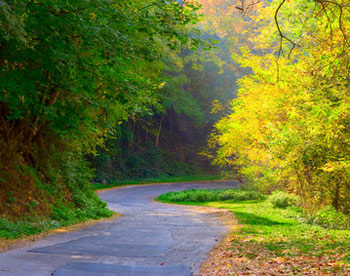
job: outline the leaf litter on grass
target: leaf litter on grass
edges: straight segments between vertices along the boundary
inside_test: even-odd
[[[267,244],[273,244],[273,242],[258,235],[246,235],[241,233],[242,226],[237,225],[228,237],[211,251],[207,260],[203,263],[197,276],[205,276],[250,275],[250,276],[271,275],[350,275],[350,264],[343,261],[347,254],[343,248],[340,252],[335,251],[330,254],[325,254],[316,249],[315,251],[311,250],[304,254],[296,247],[289,248],[285,247],[285,243],[280,241],[286,241],[289,237],[281,236],[275,240],[275,248],[268,247]],[[278,244],[282,247],[278,249]]]
[[[273,209],[265,202],[254,204],[216,203],[208,203],[207,206],[229,209],[237,218],[229,236],[210,252],[208,259],[201,267],[198,276],[255,275],[337,275],[350,275],[350,239],[348,231],[333,230],[298,222],[295,217],[286,218],[286,210],[279,210]]]

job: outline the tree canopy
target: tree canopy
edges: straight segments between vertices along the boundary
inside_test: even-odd
[[[190,1],[181,2],[160,0],[148,1],[141,0],[131,1],[88,0],[76,1],[54,0],[45,1],[37,0],[32,1],[10,0],[0,2],[0,148],[0,163],[1,199],[11,204],[12,193],[16,194],[22,192],[21,183],[27,183],[26,190],[34,189],[32,199],[42,203],[46,199],[34,183],[41,182],[48,184],[48,190],[56,190],[57,194],[67,193],[67,187],[72,191],[77,187],[82,190],[87,189],[91,175],[84,158],[86,154],[96,153],[96,146],[102,146],[105,138],[115,136],[118,124],[140,115],[145,116],[162,109],[161,102],[165,68],[164,57],[172,54],[185,45],[193,50],[205,44],[198,36],[198,31],[193,27],[200,18],[198,5]],[[27,202],[23,199],[23,211]]]
[[[216,131],[211,138],[212,146],[217,148],[216,162],[223,165],[228,164],[260,189],[268,192],[277,189],[285,189],[301,195],[306,209],[311,212],[321,206],[332,205],[338,210],[349,213],[350,209],[349,194],[349,113],[349,72],[350,61],[348,40],[350,33],[350,7],[343,1],[273,1],[259,4],[258,11],[248,18],[258,24],[259,28],[254,31],[258,34],[252,44],[254,48],[243,47],[234,57],[242,66],[250,68],[252,73],[239,80],[239,97],[232,102],[232,113],[219,121],[216,125]]]

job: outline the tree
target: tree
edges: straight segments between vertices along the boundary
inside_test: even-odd
[[[312,212],[325,205],[332,205],[338,210],[349,213],[349,177],[348,157],[349,151],[348,142],[349,138],[348,127],[349,109],[347,97],[349,90],[349,46],[346,39],[350,33],[349,25],[345,23],[349,20],[350,13],[348,7],[341,2],[331,2],[325,5],[324,1],[309,2],[305,1],[274,1],[261,9],[258,15],[251,18],[260,22],[260,34],[254,42],[260,56],[244,47],[236,58],[243,67],[250,67],[253,73],[239,80],[240,90],[238,99],[233,101],[232,108],[233,113],[223,119],[216,125],[217,133],[213,134],[214,145],[218,146],[216,162],[233,166],[252,183],[268,193],[276,188],[289,190],[302,196],[305,210]],[[270,18],[275,18],[278,13],[278,28]]]
[[[137,114],[147,114],[159,105],[159,86],[162,81],[161,74],[164,65],[161,60],[167,49],[176,49],[183,44],[189,44],[194,47],[201,42],[190,37],[186,25],[197,20],[197,5],[187,1],[181,4],[161,0],[147,1],[142,0],[114,2],[103,0],[62,1],[64,0],[26,1],[9,0],[0,2],[0,15],[1,19],[0,32],[0,123],[1,135],[0,140],[1,150],[0,155],[1,187],[4,191],[14,189],[20,192],[20,182],[31,182],[28,186],[41,181],[58,187],[61,192],[67,187],[78,186],[80,190],[87,189],[90,173],[78,173],[87,170],[83,155],[95,152],[96,145],[102,145],[105,137],[112,135],[115,125]],[[36,200],[43,201],[42,195],[36,187]],[[69,172],[66,167],[76,168],[76,174]]]

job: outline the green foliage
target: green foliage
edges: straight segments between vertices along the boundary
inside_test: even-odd
[[[23,44],[26,43],[26,33],[23,27],[23,25],[20,19],[15,16],[12,12],[12,10],[11,5],[9,1],[6,2],[1,0],[0,3],[0,36],[6,39],[7,40],[13,39],[19,43]]]
[[[160,195],[157,200],[168,202],[199,202],[222,201],[230,200],[232,201],[263,200],[265,199],[265,196],[257,192],[253,191],[247,191],[236,189],[191,189],[178,192],[171,192]]]
[[[86,219],[107,216],[111,214],[93,192],[89,184],[93,174],[85,158],[86,154],[94,155],[98,146],[102,146],[107,137],[115,136],[116,126],[122,122],[138,116],[150,116],[157,110],[161,110],[160,99],[165,65],[162,59],[169,53],[173,54],[185,45],[194,49],[205,44],[193,33],[198,33],[192,26],[199,20],[198,5],[187,1],[182,4],[161,0],[147,1],[143,0],[111,2],[107,0],[93,0],[71,1],[59,0],[17,1],[0,1],[0,181],[1,214],[5,217],[20,219],[24,226],[30,216],[37,217],[54,218],[60,225]],[[139,169],[144,161],[130,156],[128,168]],[[182,164],[167,165],[177,171],[183,170]],[[159,156],[155,153],[151,158],[154,162]],[[9,229],[17,225],[8,226],[5,220],[4,225]],[[151,170],[144,175],[153,175]]]
[[[300,264],[300,260],[302,260],[304,270],[300,272],[300,275],[310,272],[312,268],[308,267],[312,263],[314,263],[314,269],[319,270],[320,264],[332,261],[329,267],[322,266],[322,271],[327,274],[332,275],[348,275],[341,270],[350,263],[348,255],[350,243],[350,230],[342,230],[329,228],[325,228],[300,221],[300,213],[292,208],[282,209],[273,207],[268,200],[259,202],[244,201],[232,202],[212,202],[200,203],[196,202],[195,205],[205,206],[226,209],[232,212],[237,219],[239,224],[232,233],[232,251],[230,251],[230,259],[234,253],[237,258],[245,257],[251,262],[258,259],[259,269],[270,261],[276,264],[276,258],[278,258],[284,266],[284,261],[296,261],[290,266],[285,266],[283,271],[287,272],[288,267],[295,268],[295,264]],[[257,274],[261,273],[261,269],[253,272]],[[242,271],[247,263],[246,262],[243,263]],[[291,271],[290,275],[298,272]],[[306,257],[309,262],[304,262]],[[334,266],[335,262],[339,266]],[[276,274],[280,273],[276,269]]]
[[[162,81],[159,85],[160,90],[159,97],[159,106],[154,107],[155,115],[145,114],[136,114],[127,124],[123,122],[122,127],[129,127],[128,143],[119,139],[119,132],[116,136],[118,141],[113,145],[107,141],[106,149],[111,152],[99,151],[99,155],[93,163],[93,167],[97,168],[96,175],[96,180],[106,182],[115,182],[115,178],[142,176],[147,177],[151,175],[174,175],[188,174],[189,170],[198,172],[197,168],[212,172],[216,170],[203,155],[199,157],[197,152],[203,152],[206,145],[206,139],[212,129],[213,123],[218,120],[218,114],[211,113],[213,100],[217,100],[225,104],[235,96],[235,89],[233,85],[238,76],[242,75],[235,65],[230,53],[229,48],[237,46],[230,38],[231,32],[223,35],[222,28],[218,29],[216,24],[212,24],[211,20],[222,21],[222,14],[212,14],[207,8],[213,4],[208,1],[200,1],[205,20],[200,21],[201,38],[209,41],[212,47],[209,52],[206,46],[200,48],[195,51],[191,51],[193,45],[187,45],[177,50],[167,49],[162,59],[163,70]],[[231,13],[225,15],[226,26],[237,25],[237,20],[232,13],[236,8],[229,7]],[[154,168],[146,168],[150,164],[154,164],[155,148],[162,148]],[[176,169],[183,163],[192,164],[192,166]],[[115,156],[117,146],[123,148],[116,153],[120,156]],[[219,6],[223,4],[220,0],[215,6]],[[176,160],[173,165],[169,160]],[[120,163],[120,168],[114,165]],[[192,35],[199,35],[196,31]],[[150,154],[141,154],[146,151]]]
[[[91,175],[91,170],[81,164],[86,162],[81,155],[68,153],[61,154],[55,154],[42,160],[45,165],[45,174],[51,179],[50,183],[42,176],[42,172],[31,167],[25,166],[21,168],[21,172],[18,176],[19,166],[13,171],[8,170],[9,174],[9,181],[15,184],[5,193],[7,197],[1,198],[1,212],[3,216],[0,220],[0,237],[7,238],[18,238],[24,235],[30,235],[91,219],[97,219],[103,217],[109,217],[114,213],[107,209],[106,203],[101,201],[97,195],[93,193],[92,188],[89,182]],[[12,164],[7,164],[11,169]]]
[[[245,76],[238,81],[239,87],[238,98],[232,101],[231,113],[225,116],[216,124],[210,144],[216,151],[213,162],[237,172],[251,184],[264,192],[269,193],[277,189],[291,191],[301,197],[302,206],[308,213],[315,213],[324,206],[331,205],[337,210],[346,214],[350,213],[349,189],[350,163],[349,157],[350,149],[349,144],[350,134],[348,130],[350,109],[348,100],[349,88],[349,24],[343,23],[350,18],[350,8],[338,1],[322,7],[323,1],[297,1],[272,1],[259,6],[259,10],[250,17],[258,32],[256,36],[250,39],[251,47],[244,47],[232,54],[234,58],[242,67],[251,69],[251,74]],[[280,4],[278,18],[281,34],[276,28],[276,23],[273,19]]]
[[[155,199],[163,202],[186,203],[216,202],[219,206],[221,201],[230,202],[233,202],[232,205],[239,209],[246,208],[259,201],[263,201],[263,203],[257,203],[256,208],[264,208],[264,216],[268,216],[270,220],[274,218],[278,220],[283,219],[292,220],[294,225],[303,222],[315,225],[319,225],[325,228],[338,229],[350,229],[350,217],[336,210],[332,206],[328,206],[320,210],[315,214],[310,217],[306,212],[302,213],[301,209],[297,208],[300,203],[300,198],[295,195],[280,191],[276,191],[271,195],[269,196],[267,202],[265,196],[255,191],[246,191],[238,189],[191,189],[183,191],[170,192],[160,195]],[[255,217],[246,216],[238,211],[235,214],[247,224],[259,224],[260,220],[257,221]],[[260,212],[256,209],[249,208],[249,212],[258,213]],[[246,201],[249,201],[248,205],[240,205]],[[226,206],[231,206],[228,202]],[[270,225],[267,220],[263,223],[268,223]],[[234,202],[238,202],[236,206]],[[217,207],[214,203],[213,206]]]
[[[33,218],[23,218],[20,220],[15,221],[11,221],[6,218],[0,218],[0,238],[10,239],[14,239],[22,237],[41,233],[49,230],[56,229],[60,227],[67,226],[72,224],[82,222],[91,219],[97,219],[103,217],[105,218],[113,216],[113,212],[105,208],[98,208],[95,206],[89,206],[87,210],[81,210],[77,211],[71,204],[67,206],[63,204],[56,204],[56,207],[53,207],[52,210],[51,218],[40,216]]]
[[[181,160],[181,156],[170,152],[161,148],[162,147],[155,148],[153,143],[149,143],[138,145],[133,145],[132,148],[128,148],[121,140],[113,146],[108,146],[108,151],[100,150],[100,154],[94,157],[92,163],[92,167],[95,168],[95,175],[94,179],[96,182],[107,183],[114,183],[121,181],[136,179],[140,180],[150,178],[154,178],[162,176],[166,176],[170,177],[175,176],[197,175],[201,173],[201,169],[197,166],[189,164]]]
[[[269,196],[269,200],[272,204],[274,208],[285,208],[289,207],[296,206],[300,205],[300,198],[296,195],[295,195],[281,191],[275,191]]]
[[[6,18],[16,18],[24,30],[28,44],[19,44],[9,35],[4,35],[0,42],[2,46],[1,62],[4,66],[1,72],[0,87],[1,99],[7,120],[26,119],[34,129],[47,126],[61,136],[72,139],[82,137],[87,141],[81,144],[90,147],[99,142],[98,138],[117,121],[125,119],[129,116],[138,113],[150,112],[150,105],[156,105],[157,99],[156,94],[160,81],[159,76],[163,67],[160,60],[167,47],[175,49],[182,44],[190,43],[185,25],[192,20],[196,20],[197,16],[193,12],[198,8],[193,5],[180,5],[159,0],[149,3],[145,1],[124,1],[118,4],[112,4],[105,0],[70,2],[58,0],[52,0],[26,4],[15,1],[10,6],[3,5]],[[96,139],[86,139],[90,136]],[[5,31],[5,25],[1,30]]]
[[[44,220],[42,222],[38,221],[37,223],[33,223],[29,221],[13,222],[12,222],[5,218],[0,218],[0,237],[3,238],[9,239],[18,238],[24,235],[31,235],[36,234],[49,229],[52,228],[57,228],[58,225],[53,222],[52,224]]]
[[[91,198],[89,194],[75,196],[75,204],[69,203],[56,203],[52,208],[52,212],[51,216],[52,220],[59,222],[61,226],[63,225],[67,225],[89,219],[97,219],[103,217],[108,217],[112,216],[113,212],[107,209],[105,203],[100,200],[97,196],[95,198]],[[77,206],[77,202],[81,206]]]
[[[337,211],[333,206],[326,206],[326,207],[320,210],[314,215],[307,219],[311,222],[311,223],[319,225],[326,228],[339,229],[350,229],[350,217],[341,212]]]
[[[157,200],[163,201],[176,202],[198,202],[215,201],[218,197],[217,192],[216,192],[212,190],[203,190],[189,189],[191,190],[187,190],[180,192],[170,192],[162,195],[157,198]]]
[[[264,200],[266,197],[262,194],[258,192],[254,191],[244,191],[232,189],[228,189],[228,190],[221,191],[219,194],[219,198],[221,201],[228,200],[239,201],[256,200],[261,201],[259,200]]]
[[[6,218],[0,218],[0,237],[12,239],[15,238],[19,238],[25,235],[31,235],[40,233],[44,231],[85,221],[91,219],[105,218],[113,216],[113,212],[106,208],[107,207],[106,203],[101,201],[98,196],[89,189],[82,189],[76,186],[75,187],[71,186],[72,190],[69,195],[73,197],[73,201],[68,201],[62,191],[57,190],[54,196],[53,204],[48,205],[50,215],[44,216],[36,208],[44,209],[48,202],[37,201],[27,202],[24,207],[26,211],[22,213],[20,218],[10,220]],[[14,206],[18,209],[18,203]],[[49,199],[52,195],[48,194]],[[53,185],[46,185],[49,187]]]

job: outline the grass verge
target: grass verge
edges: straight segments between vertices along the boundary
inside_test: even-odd
[[[104,189],[123,186],[130,185],[140,185],[144,184],[163,183],[174,183],[181,182],[204,181],[208,181],[221,180],[225,179],[223,176],[219,175],[192,175],[190,176],[162,176],[150,178],[144,178],[125,180],[120,180],[120,181],[109,184],[93,183],[93,189],[95,190]]]
[[[297,208],[291,207],[284,209],[273,208],[272,203],[268,200],[238,200],[222,201],[218,200],[210,202],[176,201],[172,200],[176,194],[173,192],[159,196],[156,200],[169,203],[206,206],[230,210],[237,217],[238,224],[223,243],[216,248],[206,262],[202,265],[200,275],[321,275],[350,275],[350,230],[325,229],[320,226],[300,222],[301,213]],[[178,192],[178,197],[190,191],[185,192]],[[193,195],[199,191],[192,191]]]
[[[122,214],[114,212],[113,215],[107,218],[93,219],[74,224],[53,229],[44,230],[37,234],[33,234],[29,236],[25,236],[16,239],[12,239],[0,238],[0,253],[7,250],[10,250],[27,246],[38,240],[42,239],[55,234],[70,232],[82,229],[94,225],[98,223],[107,221],[118,218]]]
[[[0,238],[9,239],[17,239],[26,236],[30,236],[54,229],[75,224],[84,222],[90,220],[96,220],[102,218],[108,218],[113,216],[114,212],[108,209],[106,203],[100,200],[96,194],[91,192],[87,193],[77,189],[73,195],[74,196],[73,201],[62,201],[62,199],[58,197],[57,201],[51,207],[51,214],[44,216],[33,212],[31,216],[23,215],[20,217],[10,219],[4,216],[0,218]]]
[[[112,217],[114,213],[107,209],[103,209],[97,213],[92,215],[80,213],[76,210],[69,210],[70,216],[63,217],[63,215],[67,215],[68,212],[62,215],[62,218],[55,219],[51,217],[38,217],[22,220],[12,221],[5,218],[0,218],[0,239],[16,239],[21,238],[24,236],[30,236],[34,235],[51,230],[59,228],[76,224],[83,223],[90,220],[97,220],[100,218],[108,218]],[[64,210],[68,210],[67,208]]]

